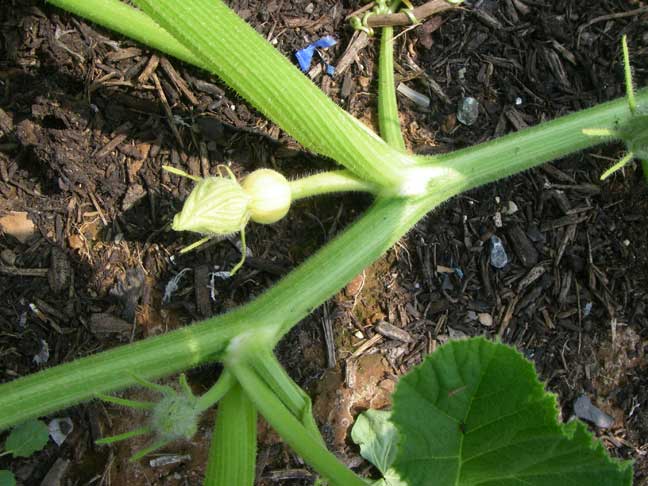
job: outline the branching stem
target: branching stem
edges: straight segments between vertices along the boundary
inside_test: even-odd
[[[322,442],[313,437],[309,431],[296,419],[254,370],[243,362],[240,362],[232,365],[230,369],[254,404],[267,421],[294,450],[310,465],[317,471],[337,486],[367,486],[367,483],[357,476],[343,464],[338,461],[333,454],[326,449]]]
[[[0,385],[0,429],[91,398],[96,393],[105,393],[133,385],[136,381],[128,372],[135,369],[141,377],[149,379],[167,375],[211,361],[216,361],[231,339],[245,332],[263,329],[270,325],[280,327],[268,344],[273,345],[294,325],[337,291],[396,242],[422,217],[433,208],[462,191],[521,171],[542,163],[600,143],[599,139],[581,134],[583,129],[594,126],[613,128],[627,123],[632,116],[623,98],[480,145],[439,157],[421,157],[419,167],[428,179],[428,196],[416,198],[379,198],[370,210],[354,224],[256,300],[231,312],[167,334],[137,342],[56,367]],[[637,104],[648,105],[648,89],[637,91]]]

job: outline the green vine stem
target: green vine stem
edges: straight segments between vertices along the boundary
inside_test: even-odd
[[[282,403],[262,379],[257,376],[253,369],[243,363],[231,363],[230,369],[259,411],[278,434],[311,466],[319,473],[328,479],[336,486],[367,486],[367,483],[336,459],[334,455],[299,422]]]
[[[338,192],[367,192],[375,194],[379,192],[379,187],[374,184],[362,180],[354,176],[351,172],[345,170],[325,172],[290,181],[292,200],[296,200],[320,195]]]
[[[265,345],[272,346],[294,325],[341,288],[388,249],[428,212],[457,193],[600,143],[597,138],[584,136],[581,130],[594,126],[612,129],[630,122],[632,117],[624,97],[487,143],[436,158],[420,157],[421,165],[408,171],[437,172],[438,180],[430,189],[430,195],[418,198],[379,198],[367,213],[340,235],[257,299],[231,312],[173,332],[127,345],[61,365],[0,385],[0,430],[24,421],[92,398],[95,393],[104,393],[134,385],[135,379],[128,373],[135,368],[141,377],[151,379],[167,375],[217,359],[231,339],[245,332],[277,327]],[[637,91],[637,103],[648,104],[648,89]]]
[[[190,2],[178,2],[174,0],[135,0],[136,4],[152,19],[184,46],[211,72],[216,74],[239,94],[308,149],[337,161],[359,176],[384,188],[385,193],[393,194],[400,192],[402,168],[414,162],[411,158],[391,148],[369,129],[334,103],[305,76],[249,25],[221,1],[207,0],[194,0]],[[81,3],[93,3],[101,0],[55,0],[66,8]],[[94,20],[101,23],[105,20],[95,16]],[[124,17],[121,22],[128,23],[128,18]]]
[[[219,403],[215,427],[211,442],[204,486],[221,486],[225,485],[240,486],[254,486],[255,472],[257,445],[256,435],[257,431],[257,412],[253,404],[238,383],[234,383]]]
[[[314,438],[325,444],[312,413],[312,404],[310,398],[289,376],[285,369],[279,362],[272,351],[264,345],[260,346],[258,343],[247,351],[244,359],[249,364],[283,404]]]
[[[399,150],[404,152],[406,147],[402,134],[397,103],[394,76],[394,63],[393,59],[394,31],[393,27],[382,27],[379,62],[379,75],[378,104],[379,124],[381,137],[391,146]],[[401,0],[396,0],[391,3],[389,8],[392,12],[396,10]]]
[[[426,163],[425,170],[433,171],[432,186],[435,187],[445,179],[456,180],[463,180],[463,191],[504,178],[547,161],[558,159],[570,153],[588,148],[603,142],[582,132],[590,127],[601,127],[617,134],[617,128],[632,124],[634,115],[628,107],[625,99],[617,99],[582,111],[570,114],[548,122],[478,145],[439,156],[416,157],[420,163]],[[648,106],[648,87],[636,92],[637,105]]]
[[[214,405],[225,396],[236,383],[236,382],[232,375],[225,369],[215,384],[205,393],[198,398],[197,405],[197,411],[202,412]]]
[[[174,57],[209,71],[206,64],[197,57],[144,13],[118,0],[45,0],[51,4],[82,17]]]

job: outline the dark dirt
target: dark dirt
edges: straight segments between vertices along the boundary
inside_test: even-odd
[[[0,215],[6,234],[0,237],[0,378],[2,382],[128,341],[160,333],[243,303],[259,294],[341,230],[368,206],[370,198],[359,195],[314,199],[297,205],[286,219],[272,226],[251,225],[246,236],[253,255],[233,281],[214,280],[214,301],[206,291],[212,270],[229,268],[239,259],[234,241],[216,242],[194,253],[169,259],[193,238],[170,232],[166,226],[192,187],[190,183],[160,171],[166,163],[198,175],[213,174],[218,163],[229,163],[238,176],[260,167],[276,167],[291,176],[329,167],[330,163],[308,154],[217,80],[174,60],[155,60],[151,51],[36,0],[7,0],[0,11]],[[295,379],[313,394],[318,419],[335,452],[360,471],[368,467],[343,437],[356,412],[370,406],[385,406],[397,378],[447,339],[468,335],[500,336],[532,358],[549,388],[558,394],[564,419],[571,418],[574,400],[584,394],[615,419],[610,430],[592,429],[615,457],[634,458],[636,484],[648,483],[648,365],[644,354],[648,341],[648,193],[639,168],[632,165],[603,183],[598,175],[623,153],[620,146],[588,151],[458,197],[427,217],[380,260],[289,334],[277,350]],[[446,13],[400,35],[394,49],[399,80],[433,100],[429,110],[398,96],[408,146],[417,153],[437,153],[463,147],[623,95],[620,37],[628,34],[637,86],[648,86],[648,8],[644,1],[598,0],[591,1],[485,0],[475,8]],[[71,417],[76,428],[61,447],[52,444],[31,459],[0,459],[0,467],[10,467],[24,485],[38,485],[55,466],[65,470],[60,484],[200,484],[213,416],[208,416],[193,442],[168,446],[163,453],[181,456],[175,464],[152,468],[147,459],[131,465],[126,460],[144,441],[103,448],[92,444],[100,436],[121,433],[141,424],[141,416],[93,401],[55,415]],[[330,33],[340,41],[324,55],[335,66],[353,35],[344,19],[360,2],[241,1],[228,2],[287,56],[310,41]],[[344,73],[331,77],[316,71],[313,80],[332,98],[369,125],[375,118],[377,52],[373,40]],[[261,425],[258,484],[312,484],[313,476],[277,436]],[[456,105],[466,95],[480,101],[479,120],[469,128],[456,121]],[[500,271],[489,265],[490,235],[500,237],[511,261]],[[217,369],[208,366],[188,374],[197,392],[212,384]],[[376,331],[383,320],[411,336],[408,344]],[[183,269],[188,269],[168,303],[162,300],[166,283]],[[325,326],[332,327],[335,356],[325,347]],[[45,365],[34,362],[46,344],[49,354]],[[171,108],[172,119],[165,114],[162,94]]]

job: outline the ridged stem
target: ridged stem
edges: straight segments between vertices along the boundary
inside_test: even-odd
[[[312,404],[310,398],[289,376],[266,343],[257,342],[244,358],[275,395],[312,436],[323,444],[323,440],[312,413]]]
[[[317,440],[290,412],[252,368],[243,363],[239,363],[229,366],[232,372],[259,411],[273,428],[277,431],[284,441],[290,445],[310,466],[336,486],[367,486],[367,483],[356,475],[342,463],[338,461],[332,453],[328,451],[321,441]]]
[[[393,27],[383,27],[381,35],[379,66],[379,73],[378,108],[380,132],[382,138],[391,146],[401,151],[405,151],[405,143],[402,134],[397,103],[394,76],[393,46],[394,42]]]
[[[257,420],[257,411],[251,400],[238,383],[235,383],[220,401],[210,450],[204,486],[253,486],[255,480]]]
[[[180,2],[173,0],[134,0],[139,7],[192,52],[216,74],[239,94],[308,149],[337,161],[365,180],[371,181],[385,188],[386,192],[398,193],[403,168],[412,162],[410,158],[392,149],[368,128],[334,103],[303,74],[258,33],[220,0],[196,0]]]
[[[157,24],[146,14],[118,0],[46,0],[48,3],[75,14],[155,49],[170,55],[176,58],[207,70],[208,66],[198,58],[171,35]]]

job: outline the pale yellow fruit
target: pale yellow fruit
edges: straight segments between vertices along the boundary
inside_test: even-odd
[[[291,201],[291,191],[289,183],[284,176],[274,170],[266,169],[259,169],[248,175],[242,182],[242,186],[245,192],[250,198],[249,208],[250,214],[250,219],[255,222],[263,224],[272,224],[283,218],[287,213],[290,207]]]

